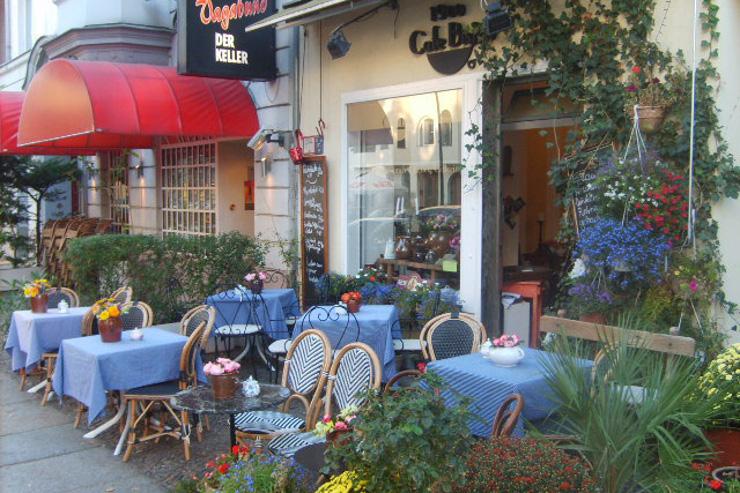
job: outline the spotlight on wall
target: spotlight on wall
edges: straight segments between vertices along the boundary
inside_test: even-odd
[[[284,139],[281,132],[277,132],[272,129],[262,128],[248,141],[247,146],[257,152],[262,149],[266,143],[276,143],[284,147]]]
[[[134,168],[136,170],[138,178],[143,178],[144,174],[144,169],[143,162],[139,162]]]
[[[486,15],[484,19],[484,24],[487,35],[492,38],[502,32],[506,31],[512,27],[512,20],[508,12],[502,7],[500,2],[492,2],[486,6]]]
[[[351,45],[341,29],[333,31],[327,43],[327,49],[334,60],[344,57],[349,52]]]

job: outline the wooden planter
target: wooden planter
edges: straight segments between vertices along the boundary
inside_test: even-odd
[[[666,107],[664,106],[637,106],[637,115],[639,119],[639,127],[642,132],[648,134],[655,132],[660,128],[665,117]]]
[[[121,317],[111,317],[105,320],[98,320],[98,327],[101,341],[105,343],[112,343],[121,341],[122,325]]]
[[[30,298],[30,302],[31,308],[32,313],[46,313],[48,306],[48,295],[45,294]]]
[[[214,375],[207,375],[209,381],[213,391],[215,400],[224,400],[233,398],[235,394],[238,384],[237,378],[239,374],[233,373],[232,374]]]
[[[727,466],[740,464],[740,430],[726,428],[722,429],[716,429],[705,431],[706,438],[714,445],[714,457],[711,463],[716,467]]]

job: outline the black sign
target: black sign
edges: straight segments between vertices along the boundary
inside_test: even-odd
[[[275,27],[269,27],[248,33],[244,32],[246,27],[275,13],[275,0],[178,0],[178,73],[184,74],[248,80],[273,80],[277,73],[275,58]]]
[[[433,25],[430,31],[416,30],[411,33],[409,40],[409,48],[412,53],[418,55],[426,55],[433,68],[442,74],[449,75],[456,73],[466,65],[475,68],[475,60],[469,59],[478,40],[476,36],[467,31],[465,25],[459,22],[452,21],[444,25]],[[462,4],[455,5],[438,5],[430,7],[430,18],[432,22],[443,21],[452,18],[464,16],[467,8]]]
[[[302,287],[304,304],[316,304],[321,297],[317,289],[317,284],[323,274],[328,272],[328,198],[326,166],[324,156],[311,156],[306,158],[301,168],[301,183],[302,215],[301,219],[302,233],[301,253],[302,257]]]
[[[576,232],[580,236],[580,230],[584,225],[594,221],[598,216],[598,193],[594,190],[589,190],[589,185],[595,182],[598,173],[593,169],[584,169],[573,177],[574,183],[573,182],[574,191],[572,204],[575,222]]]

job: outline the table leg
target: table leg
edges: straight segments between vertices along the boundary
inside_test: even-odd
[[[114,451],[114,456],[118,456],[121,452],[123,447],[126,442],[126,439],[131,427],[131,423],[132,419],[131,415],[128,411],[128,405],[124,400],[121,407],[126,409],[126,421],[125,426],[117,443],[116,447]]]
[[[126,407],[124,405],[120,405],[118,411],[115,416],[108,421],[97,427],[89,432],[83,436],[83,438],[90,439],[94,438],[105,431],[114,426],[120,421],[126,411]]]
[[[236,436],[235,419],[235,414],[229,414],[229,427],[230,447],[229,451],[233,451],[233,447],[237,444]]]

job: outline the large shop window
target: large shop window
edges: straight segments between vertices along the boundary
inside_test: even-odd
[[[162,146],[161,150],[162,186],[162,230],[164,235],[175,234],[201,236],[216,234],[216,142],[205,142]]]
[[[111,231],[119,233],[130,233],[129,183],[128,153],[121,151],[109,151],[101,154],[102,162],[102,168],[104,171],[104,181],[108,194],[109,217],[112,221],[111,226]]]
[[[367,265],[379,263],[393,276],[409,275],[415,272],[426,279],[458,287],[459,281],[460,211],[461,189],[460,171],[462,158],[461,142],[462,90],[451,90],[425,94],[348,104],[348,230],[349,246],[348,257],[350,270],[359,269]],[[388,122],[396,123],[394,130]],[[407,141],[417,144],[407,146]]]

